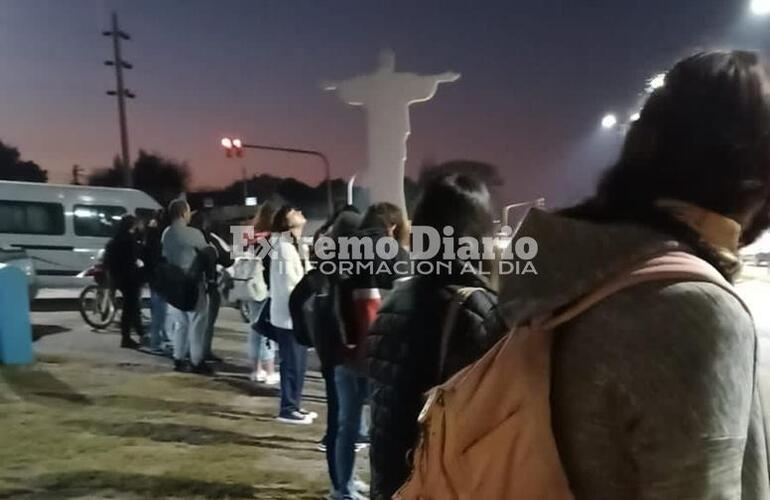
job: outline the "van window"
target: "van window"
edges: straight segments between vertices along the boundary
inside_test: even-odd
[[[114,235],[117,225],[120,220],[127,212],[125,208],[117,206],[89,205],[74,205],[73,216],[75,234],[79,236],[100,237],[110,238]]]
[[[61,235],[65,234],[64,211],[62,205],[57,203],[30,202],[22,201],[0,200],[0,233]]]
[[[134,211],[137,218],[142,220],[146,223],[153,219],[157,211],[158,210],[152,209],[142,208],[138,208]]]

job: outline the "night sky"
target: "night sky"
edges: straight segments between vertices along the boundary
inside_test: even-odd
[[[506,180],[505,199],[516,202],[544,194],[556,205],[587,193],[598,171],[610,163],[620,142],[618,134],[601,130],[598,124],[605,111],[627,116],[637,107],[646,79],[698,48],[734,47],[755,48],[770,45],[770,18],[750,17],[747,0],[535,0],[523,1],[387,0],[248,0],[0,0],[0,139],[20,148],[24,157],[48,169],[53,182],[68,182],[73,163],[87,168],[108,165],[119,150],[115,100],[104,93],[114,86],[114,73],[102,63],[111,56],[111,42],[100,33],[109,27],[109,11],[117,9],[124,30],[133,36],[124,46],[124,55],[136,68],[126,73],[127,86],[139,96],[128,104],[132,156],[141,148],[189,162],[195,187],[223,186],[240,176],[240,162],[226,159],[217,144],[223,135],[238,135],[251,142],[321,149],[331,157],[334,176],[350,176],[366,161],[364,115],[360,108],[348,107],[320,89],[320,81],[346,78],[375,68],[378,50],[388,46],[396,51],[398,69],[427,74],[455,70],[463,74],[461,81],[441,86],[433,101],[413,106],[408,171],[415,176],[424,160],[468,158],[497,163]],[[249,172],[294,176],[312,184],[322,180],[322,168],[312,160],[250,151],[243,161]]]

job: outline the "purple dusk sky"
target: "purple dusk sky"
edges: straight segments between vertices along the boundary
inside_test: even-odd
[[[124,44],[125,57],[136,68],[126,73],[127,86],[139,96],[128,108],[132,156],[141,148],[189,162],[194,186],[223,186],[240,176],[241,161],[226,159],[217,144],[223,135],[238,135],[251,142],[324,150],[332,161],[334,176],[349,177],[366,161],[364,118],[361,108],[347,107],[319,89],[321,80],[345,78],[374,68],[380,47],[395,49],[398,68],[425,74],[454,70],[463,73],[461,81],[440,87],[433,101],[413,106],[407,172],[416,176],[423,161],[468,158],[496,163],[507,181],[503,193],[511,202],[545,195],[558,204],[588,193],[596,174],[612,160],[621,139],[597,128],[602,115],[610,110],[627,117],[637,106],[646,80],[679,57],[702,47],[764,47],[770,39],[770,21],[749,18],[747,1],[702,0],[691,2],[663,0],[578,2],[574,1],[337,0],[326,2],[310,0],[3,0],[0,4],[0,140],[20,148],[22,155],[48,169],[53,182],[68,182],[73,163],[89,169],[110,164],[119,149],[115,100],[104,93],[114,86],[113,72],[102,63],[111,56],[110,42],[100,32],[109,27],[109,12],[115,9],[132,40]],[[242,162],[249,172],[293,176],[312,184],[322,180],[322,167],[312,159],[250,152]]]

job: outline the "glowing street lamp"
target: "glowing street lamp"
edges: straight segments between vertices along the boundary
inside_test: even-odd
[[[639,112],[635,112],[629,117],[629,121],[631,122],[635,122],[639,120],[640,118],[640,114]]]
[[[647,88],[647,91],[650,93],[665,86],[666,78],[666,73],[659,73],[649,80]]]
[[[752,0],[750,5],[750,9],[753,15],[758,16],[765,16],[770,15],[770,0]]]
[[[221,144],[225,149],[229,149],[233,147],[233,144],[231,139],[227,138],[222,138],[221,143]]]
[[[602,128],[607,129],[612,129],[618,125],[618,120],[615,114],[609,113],[611,114],[607,114],[602,118],[601,123]]]

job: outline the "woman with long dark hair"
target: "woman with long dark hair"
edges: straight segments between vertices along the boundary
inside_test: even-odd
[[[449,266],[432,274],[419,274],[397,286],[382,306],[368,336],[367,372],[372,382],[370,431],[372,479],[371,488],[372,498],[389,499],[409,476],[410,468],[406,459],[407,452],[417,444],[418,432],[417,418],[422,407],[424,393],[433,386],[444,381],[457,371],[476,359],[500,337],[499,329],[488,330],[482,321],[494,307],[496,298],[485,276],[481,274],[476,262],[467,262],[457,258],[445,259],[443,247],[432,260]],[[430,228],[442,234],[445,227],[452,227],[453,242],[463,238],[479,239],[493,235],[493,221],[490,195],[485,184],[471,176],[447,172],[431,180],[425,188],[415,209],[412,226]],[[458,310],[452,328],[452,336],[445,360],[440,360],[441,337],[451,303],[457,291],[464,288],[475,290]]]
[[[510,326],[571,305],[603,284],[673,250],[708,269],[708,263],[726,279],[721,283],[684,278],[645,283],[619,291],[558,328],[552,352],[551,414],[558,452],[575,498],[596,500],[637,499],[761,499],[770,498],[767,443],[757,381],[757,341],[751,317],[729,286],[741,267],[738,249],[770,226],[770,76],[756,53],[738,51],[701,53],[680,61],[666,74],[665,85],[650,95],[637,121],[631,125],[619,160],[603,177],[593,198],[557,215],[533,210],[522,225],[518,236],[530,236],[538,242],[537,275],[512,276],[503,281],[499,307]]]
[[[293,324],[289,308],[289,299],[292,291],[302,278],[307,270],[307,251],[303,247],[301,239],[306,220],[301,211],[286,205],[278,210],[274,217],[272,229],[272,247],[276,251],[270,262],[270,321],[275,330],[279,348],[280,364],[279,368],[281,394],[278,421],[293,424],[310,424],[317,415],[302,408],[301,401],[307,362],[307,348],[298,343],[292,331]]]
[[[274,385],[278,383],[280,378],[275,369],[275,358],[276,348],[275,343],[263,335],[257,328],[259,319],[265,306],[268,302],[267,298],[258,297],[247,300],[251,323],[248,336],[248,347],[249,359],[253,368],[250,377],[252,381]],[[270,238],[275,210],[269,203],[263,203],[254,218],[254,240],[251,242],[258,256],[262,245],[266,245]],[[253,262],[253,274],[249,283],[253,295],[261,295],[264,290],[268,289],[269,273],[264,272],[263,262],[256,258]]]

